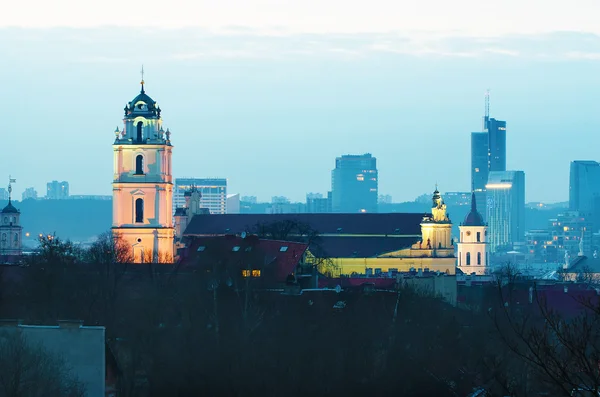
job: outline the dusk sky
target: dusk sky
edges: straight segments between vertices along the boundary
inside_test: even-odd
[[[139,93],[140,67],[144,64],[147,93],[161,105],[164,125],[172,130],[174,177],[228,177],[228,192],[256,196],[266,201],[276,194],[303,201],[307,192],[327,192],[336,155],[370,153],[377,157],[380,174],[379,194],[391,194],[395,201],[408,201],[438,185],[441,191],[468,191],[470,187],[470,132],[480,130],[485,89],[491,89],[491,116],[507,121],[508,168],[526,171],[526,201],[566,201],[570,160],[600,160],[600,125],[596,119],[600,105],[600,1],[432,1],[419,3],[373,0],[367,2],[329,1],[160,1],[133,2],[41,1],[14,1],[0,16],[0,104],[5,142],[0,162],[0,178],[16,177],[15,193],[19,200],[23,189],[32,186],[43,196],[47,180],[68,180],[73,194],[111,194],[113,130],[122,126],[123,106]]]

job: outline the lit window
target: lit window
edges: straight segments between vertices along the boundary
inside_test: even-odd
[[[261,275],[261,270],[255,269],[257,270],[252,270],[252,277],[260,277]]]
[[[475,172],[480,172],[479,168],[475,168]]]
[[[197,250],[198,252],[202,252],[204,251],[206,247],[204,246],[199,246]]]
[[[280,248],[280,252],[286,252],[288,250],[288,246],[283,246]]]
[[[362,174],[358,174],[356,177],[357,181],[364,181],[364,175]]]
[[[234,252],[238,252],[240,250],[240,246],[234,246],[232,250]]]
[[[245,277],[250,277],[251,272],[249,271],[251,270],[242,270],[242,277],[247,278]]]

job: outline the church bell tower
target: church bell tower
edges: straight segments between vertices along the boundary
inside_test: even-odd
[[[460,241],[458,244],[458,268],[466,274],[484,275],[489,273],[489,244],[487,240],[487,226],[483,220],[483,218],[477,209],[475,191],[472,195],[471,211],[467,215],[463,223],[459,226],[460,234]]]
[[[164,131],[162,125],[161,110],[157,103],[145,93],[143,74],[142,70],[141,91],[124,109],[123,130],[116,129],[113,147],[114,161],[113,190],[113,234],[120,236],[127,245],[131,247],[136,263],[151,262],[171,263],[173,259],[174,231],[172,212],[173,189],[171,160],[173,147],[170,140],[170,130]]]

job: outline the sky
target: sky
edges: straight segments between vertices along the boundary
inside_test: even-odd
[[[69,180],[72,194],[111,194],[113,130],[122,126],[122,107],[139,92],[140,68],[144,64],[147,93],[161,105],[164,125],[172,130],[174,177],[228,177],[229,192],[255,196],[266,201],[277,194],[301,201],[307,192],[327,192],[336,155],[371,153],[378,159],[380,194],[390,194],[395,201],[407,201],[432,190],[437,182],[441,191],[468,191],[470,187],[470,132],[480,130],[486,88],[491,91],[491,116],[507,121],[508,168],[526,171],[526,201],[567,201],[570,160],[600,160],[597,117],[600,88],[600,4],[597,0],[565,2],[545,0],[486,2],[468,0],[416,2],[373,0],[368,2],[265,0],[143,2],[92,1],[15,1],[0,14],[0,112],[5,141],[0,159],[0,173],[16,177],[15,196],[31,185],[44,195],[46,181]]]

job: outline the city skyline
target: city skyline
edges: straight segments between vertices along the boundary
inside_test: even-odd
[[[16,198],[29,186],[42,193],[46,182],[56,179],[70,181],[72,194],[109,195],[111,172],[106,150],[112,142],[112,130],[121,123],[121,108],[138,89],[139,67],[145,63],[148,92],[162,104],[175,148],[173,176],[220,176],[228,179],[229,191],[262,198],[283,195],[294,201],[303,201],[306,193],[330,191],[330,172],[338,155],[370,152],[379,159],[379,191],[399,202],[413,200],[438,182],[443,191],[470,191],[470,132],[480,130],[485,88],[491,88],[491,115],[500,120],[508,120],[507,169],[521,169],[527,173],[527,201],[560,202],[568,200],[569,163],[574,160],[600,160],[594,148],[598,139],[593,118],[600,89],[600,77],[596,72],[600,56],[600,38],[583,23],[578,32],[524,33],[496,32],[491,36],[450,32],[443,36],[405,30],[382,33],[360,33],[359,27],[348,33],[293,33],[282,35],[263,35],[255,29],[214,32],[198,27],[161,30],[127,27],[95,28],[29,28],[17,17],[1,21],[0,26],[22,26],[0,29],[0,48],[7,57],[0,70],[5,79],[0,103],[11,148],[0,161],[0,168],[16,176]],[[533,153],[552,153],[552,162],[536,161]],[[559,24],[552,29],[569,28]]]

